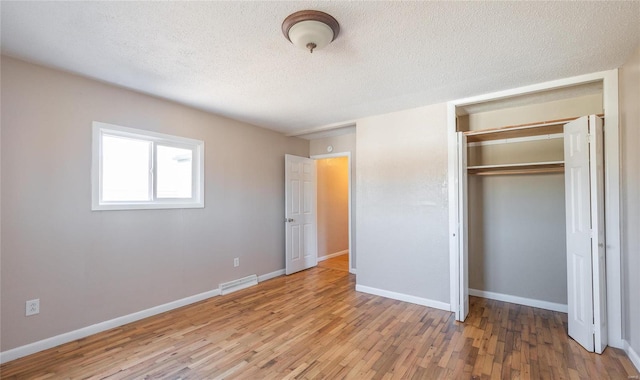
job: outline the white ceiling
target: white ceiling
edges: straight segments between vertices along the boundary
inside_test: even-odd
[[[618,67],[640,46],[640,1],[613,2],[523,2],[341,2],[335,1],[287,2],[19,2],[1,1],[0,6],[1,18],[1,45],[3,54],[69,71],[175,101],[288,134],[304,133],[330,125],[342,125],[358,118]],[[312,54],[294,47],[283,37],[280,26],[286,16],[301,9],[316,9],[332,14],[341,23],[340,35],[331,45]]]

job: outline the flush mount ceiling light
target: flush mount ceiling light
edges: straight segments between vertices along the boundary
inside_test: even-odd
[[[340,28],[336,19],[327,13],[313,10],[302,10],[294,13],[288,16],[282,23],[282,30],[286,38],[296,46],[307,49],[312,53],[314,50],[321,49],[334,40],[338,35]]]

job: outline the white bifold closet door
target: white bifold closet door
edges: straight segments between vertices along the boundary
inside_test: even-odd
[[[607,345],[606,292],[605,272],[603,164],[603,124],[599,117],[592,115],[579,118],[564,126],[565,192],[566,204],[568,307],[568,334],[588,351],[602,353]]]

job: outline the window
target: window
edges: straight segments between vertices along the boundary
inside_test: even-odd
[[[93,122],[92,181],[92,210],[160,209],[171,208],[204,208],[204,141],[197,140],[129,128],[97,122]]]

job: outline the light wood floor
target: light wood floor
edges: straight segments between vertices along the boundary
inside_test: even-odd
[[[622,351],[610,348],[602,355],[588,354],[566,335],[566,314],[478,298],[471,298],[471,312],[465,324],[455,322],[451,313],[354,291],[354,276],[339,270],[319,267],[285,277],[280,277],[232,294],[213,298],[7,363],[0,368],[2,379],[218,379],[227,378],[250,379],[318,378],[325,379],[500,379],[625,379],[639,375]]]
[[[339,256],[334,257],[318,262],[318,266],[324,268],[334,269],[347,272],[349,271],[349,258],[348,254],[344,254]]]

